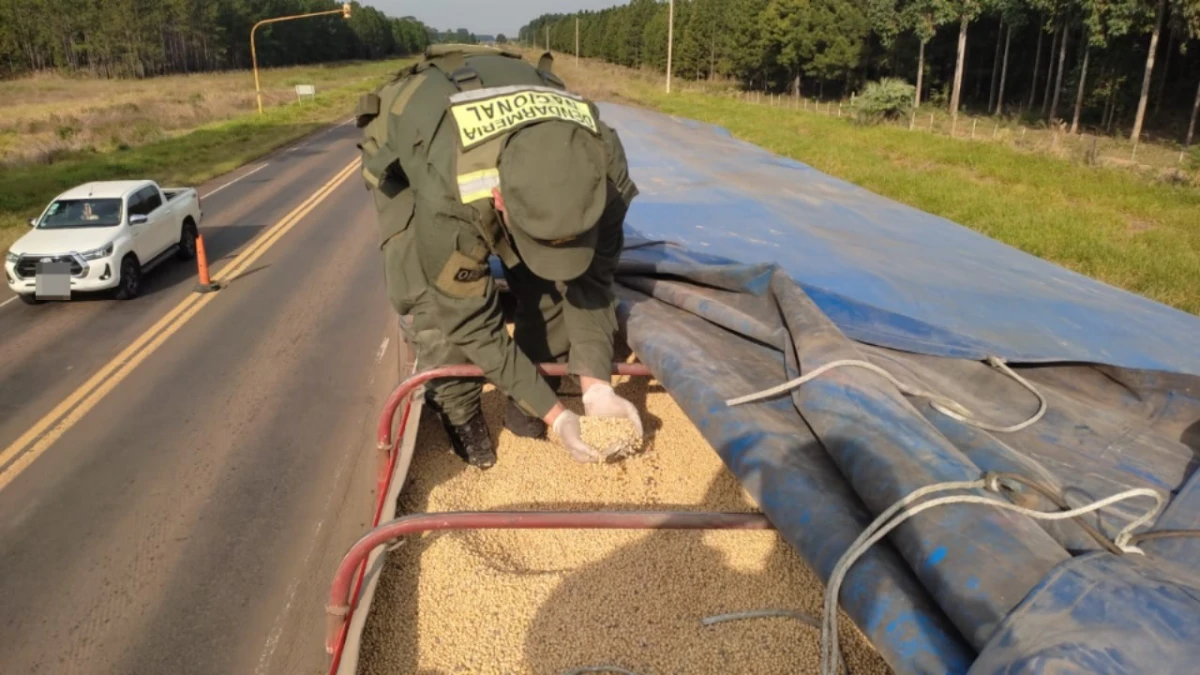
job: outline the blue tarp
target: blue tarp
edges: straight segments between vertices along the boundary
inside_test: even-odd
[[[618,130],[626,146],[632,175],[641,191],[626,222],[648,238],[677,241],[693,251],[715,254],[744,263],[772,263],[785,270],[850,339],[913,352],[977,359],[989,354],[1024,362],[1077,361],[1200,375],[1200,318],[1106,285],[1007,246],[944,219],[895,202],[796,162],[734,139],[716,126],[605,104],[601,115]]]
[[[1131,487],[1153,487],[1172,499],[1153,529],[1189,529],[1200,525],[1200,355],[1194,347],[1200,319],[1057,268],[938,218],[902,206],[731,138],[716,128],[607,105],[601,114],[621,132],[641,194],[628,217],[629,242],[620,270],[623,324],[631,344],[793,546],[825,580],[851,541],[877,514],[915,489],[937,482],[978,479],[985,471],[1011,471],[1038,480],[1080,505]],[[1146,556],[1105,553],[1076,523],[1045,524],[1008,512],[981,506],[948,506],[905,523],[857,563],[843,586],[841,604],[898,673],[1192,672],[1200,657],[1200,539],[1171,538],[1145,543]],[[1018,433],[991,433],[957,422],[866,370],[839,369],[771,401],[730,408],[724,400],[768,387],[837,359],[869,360],[902,380],[960,401],[983,418],[1005,425],[1024,420],[1037,408],[1037,400],[1016,382],[978,361],[989,354],[1008,358],[1044,393],[1050,408],[1042,421]],[[1109,509],[1091,521],[1110,536],[1149,506],[1147,498]],[[1055,507],[1032,492],[1013,497],[1048,511]]]

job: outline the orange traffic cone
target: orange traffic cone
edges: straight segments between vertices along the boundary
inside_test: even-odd
[[[199,281],[195,287],[195,291],[199,293],[206,293],[215,291],[220,289],[220,284],[215,282],[211,281],[208,266],[207,258],[202,235],[198,235],[196,239],[196,253]]]

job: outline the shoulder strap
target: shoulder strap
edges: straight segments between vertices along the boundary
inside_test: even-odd
[[[388,144],[389,115],[400,115],[428,75],[422,72],[380,88],[376,93],[367,94],[360,98],[356,111],[357,126],[363,129],[363,138],[358,147],[362,150],[362,174],[369,187],[376,188],[385,179],[398,158],[397,149]]]
[[[425,52],[425,58],[430,60],[456,53],[466,56],[483,55],[492,55],[503,56],[520,60],[522,58],[520,54],[509,50],[479,45],[453,44],[436,44],[428,46]]]
[[[523,60],[519,53],[478,45],[441,44],[428,47],[425,54],[427,66],[436,68],[444,74],[460,92],[482,89],[486,86],[479,74],[468,62],[471,57],[480,56],[499,56],[519,60]]]
[[[479,75],[467,62],[467,55],[461,52],[451,52],[442,56],[431,59],[429,63],[431,67],[435,68],[441,72],[455,87],[459,91],[477,90],[483,88],[483,84]]]
[[[545,85],[565,90],[566,86],[564,82],[553,73],[553,68],[554,58],[551,52],[545,52],[540,58],[536,69],[539,76]]]

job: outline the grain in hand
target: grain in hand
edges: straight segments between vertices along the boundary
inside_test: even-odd
[[[580,420],[581,437],[583,441],[598,452],[604,458],[622,457],[633,454],[641,449],[641,439],[633,422],[624,418],[610,418],[583,416]]]

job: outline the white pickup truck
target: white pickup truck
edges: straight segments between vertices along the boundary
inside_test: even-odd
[[[69,280],[69,293],[114,290],[117,299],[132,299],[141,292],[143,274],[173,255],[185,261],[195,257],[198,228],[202,215],[200,197],[192,188],[164,189],[151,180],[87,183],[63,193],[54,199],[39,217],[29,221],[33,230],[16,241],[5,255],[5,269],[9,288],[28,304],[40,303],[38,278],[40,270],[57,269],[60,282]]]

